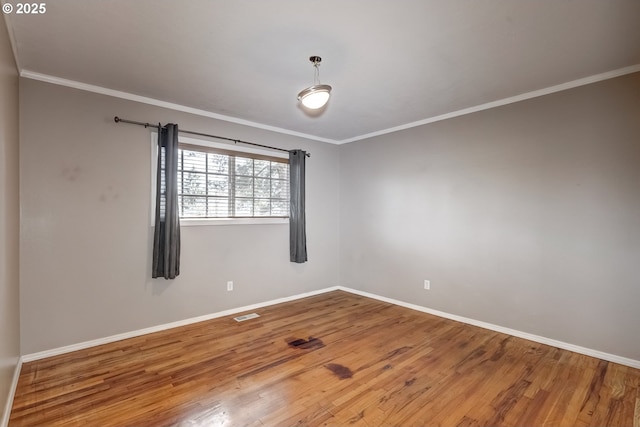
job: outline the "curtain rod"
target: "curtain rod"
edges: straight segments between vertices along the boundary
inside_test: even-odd
[[[234,142],[235,144],[239,143],[244,144],[275,150],[286,152],[291,151],[286,149],[264,145],[246,141],[202,133],[188,130],[178,129],[178,132],[188,134],[207,137],[230,141]],[[117,124],[121,122],[124,123],[133,124],[141,126],[154,128],[159,129],[159,125],[155,125],[148,123],[139,122],[130,120],[122,119],[115,115],[114,120]],[[310,157],[310,153],[306,153],[306,157]]]

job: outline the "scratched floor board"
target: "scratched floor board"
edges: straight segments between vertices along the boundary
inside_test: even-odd
[[[239,323],[229,316],[23,364],[8,426],[229,426],[425,426],[543,426],[640,426],[640,370],[634,369],[340,291],[258,309],[260,317]]]

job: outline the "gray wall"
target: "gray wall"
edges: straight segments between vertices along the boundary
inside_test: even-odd
[[[384,296],[630,358],[640,360],[640,343],[633,339],[639,327],[640,282],[635,273],[640,261],[640,119],[640,74],[636,74],[339,147],[30,80],[21,80],[21,326],[22,354],[26,354],[227,309],[341,284]],[[308,226],[310,262],[300,266],[288,262],[287,225],[183,227],[183,273],[175,282],[149,278],[151,236],[149,130],[112,122],[113,115],[145,121],[178,122],[182,127],[313,152],[308,165]],[[234,279],[236,291],[226,292],[225,281]],[[432,291],[421,289],[424,278],[432,280]]]
[[[26,79],[20,79],[21,148],[21,339],[23,355],[255,303],[338,285],[338,146],[317,142]],[[301,265],[289,263],[288,224],[182,227],[181,275],[174,282],[150,278],[150,252],[152,237],[150,222],[150,131],[142,127],[113,123],[114,115],[140,121],[177,122],[181,128],[205,132],[287,148],[302,148],[313,153],[307,164],[307,227],[309,262]],[[225,283],[234,280],[235,290],[227,293]]]
[[[19,207],[18,196],[19,192],[18,151],[18,75],[12,52],[4,19],[0,16],[0,411],[4,411],[11,383],[20,352],[19,333],[19,263],[18,259],[19,249]],[[0,426],[3,418],[0,412]]]
[[[340,155],[340,276],[343,285],[427,307],[622,356],[640,361],[640,312],[638,308],[640,296],[640,74],[635,74],[461,117],[341,146]],[[423,291],[423,279],[431,279],[431,291]]]

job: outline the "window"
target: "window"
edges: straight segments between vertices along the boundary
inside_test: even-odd
[[[287,218],[289,214],[289,170],[288,159],[247,152],[234,151],[218,148],[180,143],[178,166],[178,200],[180,217],[188,219],[223,218]]]

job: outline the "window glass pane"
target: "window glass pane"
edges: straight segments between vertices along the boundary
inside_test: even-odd
[[[276,198],[289,198],[289,181],[279,180],[271,180],[271,197]]]
[[[164,220],[166,215],[166,198],[164,194],[160,197],[160,212],[159,212],[161,221],[162,220]],[[179,215],[181,215],[180,205],[180,201],[179,204]],[[155,209],[154,211],[154,217],[155,215]]]
[[[208,172],[213,173],[228,174],[229,162],[229,156],[220,154],[208,153]]]
[[[182,169],[186,171],[193,171],[206,172],[206,153],[186,150],[182,150],[183,152],[183,165]]]
[[[180,214],[184,218],[248,217],[289,216],[289,164],[267,160],[246,158],[246,157],[208,152],[203,147],[203,151],[184,149],[179,149],[178,166],[178,187]],[[164,148],[160,154],[164,156]]]
[[[206,195],[206,175],[201,173],[185,172],[183,174],[183,188],[184,194]]]
[[[229,189],[229,177],[225,175],[207,175],[208,195],[212,196],[227,196]]]
[[[289,165],[284,163],[272,162],[271,165],[271,177],[277,179],[283,179],[288,180],[289,178]]]
[[[208,217],[229,217],[229,203],[227,198],[210,197],[208,200]]]
[[[166,151],[165,147],[160,147],[160,152],[161,162],[162,168],[164,171],[165,159],[165,151]]]
[[[161,190],[163,193],[166,192],[166,188],[165,175],[166,174],[162,173],[160,179]],[[180,177],[177,178],[180,179]],[[153,190],[156,191],[156,189]],[[157,186],[157,183],[156,184]]]
[[[255,176],[258,177],[267,177],[267,179],[270,175],[270,166],[271,162],[267,160],[254,160],[254,164]]]
[[[253,199],[236,199],[235,207],[235,211],[234,216],[253,216]]]
[[[238,176],[235,180],[235,187],[236,197],[253,197],[253,178],[243,177]]]
[[[184,196],[182,201],[183,217],[206,217],[206,197]]]
[[[270,198],[270,179],[255,178],[255,188],[254,197],[259,198]]]
[[[289,216],[289,202],[284,200],[272,200],[271,207],[271,215],[274,216]]]
[[[254,216],[270,216],[270,200],[266,199],[267,200],[261,199],[257,199],[255,200],[254,209]]]
[[[246,158],[236,157],[235,162],[235,171],[236,175],[253,176],[253,159]]]

